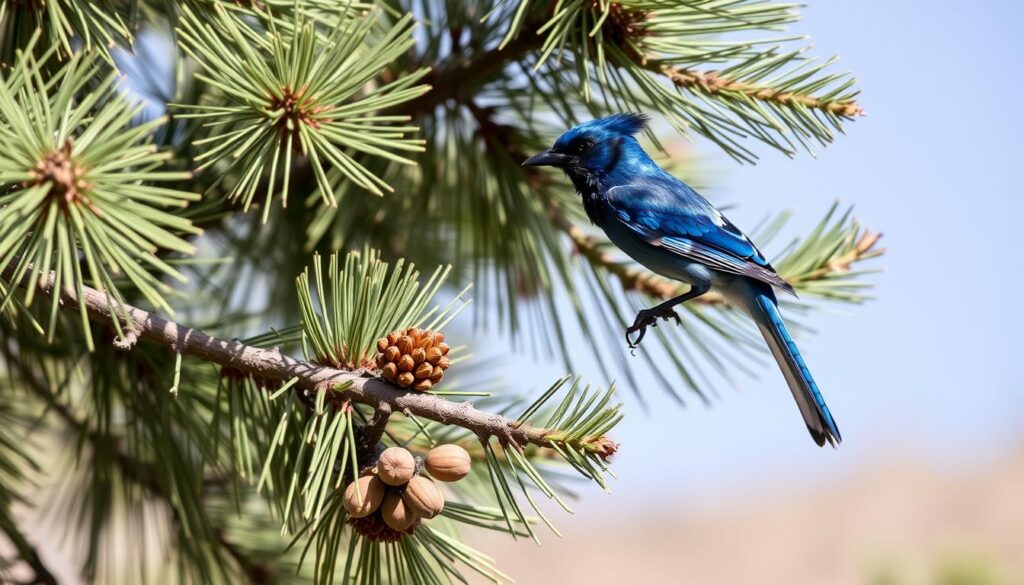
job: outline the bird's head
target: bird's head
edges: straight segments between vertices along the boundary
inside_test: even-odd
[[[577,174],[600,177],[613,172],[624,157],[637,156],[643,153],[633,135],[645,128],[649,120],[647,116],[642,114],[626,113],[590,121],[572,128],[560,136],[551,148],[532,157],[523,162],[523,166],[551,166],[561,168],[575,180]]]

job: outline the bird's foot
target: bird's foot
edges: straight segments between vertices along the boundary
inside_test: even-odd
[[[674,319],[676,323],[681,325],[681,318],[670,306],[662,309],[656,308],[640,310],[633,324],[626,331],[626,338],[628,346],[634,350],[640,343],[644,337],[648,327],[657,326],[657,321],[659,318],[667,320]],[[635,341],[631,340],[631,335],[635,333],[639,333]]]

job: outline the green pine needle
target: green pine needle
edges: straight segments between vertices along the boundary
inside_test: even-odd
[[[424,284],[414,266],[399,259],[391,269],[374,250],[346,254],[343,268],[339,268],[339,255],[331,254],[325,281],[320,255],[314,255],[313,276],[307,268],[296,282],[303,327],[303,346],[307,348],[307,357],[318,363],[351,370],[373,367],[377,341],[392,331],[413,327],[440,330],[467,304],[462,297],[465,289],[446,305],[428,308],[444,283],[451,267],[438,267]]]
[[[171,154],[156,150],[150,135],[163,119],[137,124],[132,123],[141,106],[132,106],[119,96],[114,73],[101,77],[95,52],[78,52],[46,81],[43,74],[44,60],[37,60],[29,47],[0,82],[0,140],[7,152],[0,162],[0,266],[11,273],[8,283],[45,278],[53,270],[56,288],[80,296],[85,282],[110,296],[115,331],[122,333],[117,315],[125,301],[120,288],[128,284],[158,309],[173,313],[164,296],[172,290],[162,277],[184,282],[185,277],[162,257],[166,253],[192,254],[195,248],[180,235],[201,233],[189,221],[166,211],[199,199],[197,194],[151,185],[155,182],[188,179],[190,173],[159,170]],[[0,310],[10,306],[17,287],[0,284]],[[48,335],[53,340],[59,296],[52,294]],[[80,314],[88,345],[93,347],[83,304]],[[29,306],[38,289],[28,286],[24,304]]]
[[[415,164],[402,153],[422,152],[422,141],[408,137],[417,129],[404,124],[409,117],[381,114],[383,110],[424,94],[430,87],[415,84],[428,70],[422,69],[384,84],[375,81],[382,70],[412,46],[413,22],[409,14],[386,30],[375,34],[378,11],[352,18],[339,18],[334,30],[322,31],[297,10],[289,27],[281,26],[270,13],[259,13],[259,19],[237,15],[217,4],[211,18],[186,8],[178,30],[184,50],[199,62],[204,70],[196,76],[215,89],[205,103],[176,105],[187,112],[179,117],[202,119],[208,136],[193,143],[203,149],[196,158],[203,168],[214,167],[223,180],[230,174],[228,197],[239,201],[247,211],[260,191],[265,194],[263,216],[264,223],[275,195],[287,206],[294,159],[306,158],[323,201],[333,207],[339,203],[327,171],[331,168],[347,180],[377,195],[392,188],[365,167],[364,157],[377,157],[409,165]]]

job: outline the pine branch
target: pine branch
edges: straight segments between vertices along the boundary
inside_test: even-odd
[[[295,387],[312,392],[326,392],[342,386],[344,396],[353,401],[375,407],[388,406],[391,410],[470,430],[483,441],[495,436],[503,443],[521,446],[532,444],[543,447],[554,446],[548,429],[530,427],[500,415],[476,410],[470,402],[456,403],[431,394],[401,390],[376,377],[361,373],[336,369],[295,359],[283,354],[277,349],[260,349],[238,341],[214,337],[125,303],[122,307],[127,327],[137,338],[156,342],[175,352],[231,368],[261,379],[286,381],[296,379]],[[90,319],[96,322],[109,321],[110,308],[107,296],[101,292],[83,285],[81,303],[74,292],[60,289],[59,301],[62,308],[71,309],[83,308]],[[39,285],[38,292],[48,298],[54,295],[54,276],[51,272]],[[5,279],[13,276],[11,268],[4,268],[2,275]]]
[[[539,49],[543,44],[544,38],[536,34],[529,26],[525,31],[510,42],[475,55],[470,58],[454,57],[443,65],[431,70],[421,81],[432,88],[429,92],[395,107],[394,111],[399,114],[412,115],[427,113],[450,99],[464,100],[468,96],[475,95],[474,88],[484,84],[493,76],[502,72],[507,63],[520,60],[531,52]]]
[[[580,253],[593,265],[600,267],[616,277],[624,290],[635,290],[655,299],[670,299],[686,291],[688,286],[670,281],[648,270],[640,268],[631,263],[621,261],[606,251],[606,243],[588,234],[573,223],[564,213],[558,203],[548,200],[547,209],[554,225],[568,235]],[[788,274],[782,270],[782,277],[797,288],[818,281],[824,281],[850,272],[854,264],[879,256],[885,251],[876,247],[882,234],[864,229],[848,249],[829,259],[818,267],[803,274]],[[712,291],[690,301],[707,305],[721,305],[727,302],[720,293]]]
[[[829,100],[813,95],[787,91],[780,89],[748,83],[731,78],[717,71],[705,72],[683,67],[676,67],[658,62],[636,53],[632,53],[633,60],[638,65],[649,71],[663,75],[677,87],[689,89],[698,89],[709,94],[719,94],[738,93],[756,101],[769,102],[786,107],[800,107],[820,110],[848,118],[865,115],[862,107],[854,100]]]

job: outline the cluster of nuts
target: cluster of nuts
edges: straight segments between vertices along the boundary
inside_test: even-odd
[[[421,519],[432,519],[444,509],[444,496],[437,484],[431,479],[419,473],[417,461],[409,451],[401,447],[392,447],[382,451],[375,468],[348,485],[344,493],[344,506],[349,516],[349,523],[361,534],[374,540],[395,541],[404,533],[411,532]],[[468,453],[458,445],[448,444],[431,449],[422,465],[429,475],[441,482],[456,482],[469,474],[471,461]]]
[[[393,332],[378,341],[377,348],[376,364],[383,378],[394,383],[403,388],[412,388],[418,391],[426,391],[442,380],[444,371],[449,367],[449,347],[444,341],[444,334],[438,332],[416,328],[408,328],[402,331]]]

